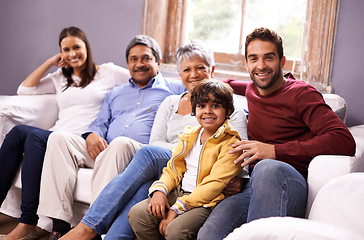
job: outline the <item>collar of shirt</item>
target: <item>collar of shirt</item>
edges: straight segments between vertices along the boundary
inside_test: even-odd
[[[159,79],[163,79],[163,77],[161,73],[159,72],[158,71],[157,75],[150,80],[147,85],[140,89],[150,88],[154,86],[154,85],[152,84],[157,83],[161,80]],[[129,81],[134,89],[134,87],[140,88],[134,81],[131,77],[129,80]]]

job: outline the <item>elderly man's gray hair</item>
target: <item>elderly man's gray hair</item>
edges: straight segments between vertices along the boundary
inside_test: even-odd
[[[153,54],[156,59],[156,63],[157,62],[162,58],[161,50],[159,45],[156,40],[146,35],[137,35],[132,39],[126,49],[126,60],[128,63],[128,58],[130,51],[131,48],[138,45],[143,45],[148,47],[152,50]]]

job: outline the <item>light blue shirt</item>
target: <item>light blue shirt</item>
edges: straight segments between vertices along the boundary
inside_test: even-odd
[[[160,72],[157,76],[150,80],[147,86],[141,88],[134,83],[133,79],[129,79],[129,83],[115,87],[107,94],[97,118],[91,123],[87,131],[83,136],[87,138],[87,134],[92,132],[104,138],[109,144],[115,137],[123,136],[131,138],[143,144],[148,144],[154,119],[159,106],[166,97],[173,94],[180,94],[186,90],[186,89],[180,80],[165,80]]]

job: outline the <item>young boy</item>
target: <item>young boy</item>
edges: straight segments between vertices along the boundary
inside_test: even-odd
[[[232,93],[232,89],[228,85],[216,80],[206,80],[197,85],[191,93],[192,115],[194,115],[201,126],[192,128],[186,127],[183,134],[179,136],[179,142],[173,150],[172,155],[159,180],[153,183],[149,190],[150,198],[135,205],[129,212],[129,221],[138,239],[161,239],[164,235],[165,239],[195,239],[198,231],[216,204],[225,198],[222,191],[233,177],[239,174],[242,168],[232,162],[241,154],[228,154],[232,144],[240,140],[240,136],[229,124],[227,120],[234,110]]]

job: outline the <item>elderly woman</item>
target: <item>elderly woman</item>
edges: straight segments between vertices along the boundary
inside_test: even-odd
[[[130,208],[135,204],[148,197],[148,189],[152,182],[158,178],[163,168],[171,156],[171,151],[178,140],[178,134],[183,132],[184,126],[197,126],[198,123],[195,117],[191,116],[192,108],[190,101],[190,94],[193,87],[201,80],[212,78],[215,66],[214,61],[213,52],[206,48],[200,43],[196,41],[191,41],[178,49],[176,56],[177,67],[180,76],[187,90],[188,91],[180,95],[173,95],[166,98],[163,102],[158,110],[152,130],[151,134],[150,145],[142,147],[134,156],[128,167],[111,181],[100,194],[80,223],[72,230],[61,239],[91,239],[97,235],[102,235],[111,224],[105,239],[136,239],[128,221],[127,216]],[[239,133],[243,139],[247,139],[246,126],[246,119],[244,115],[242,107],[235,107],[236,111],[231,116],[230,122]],[[247,177],[247,171],[242,174]]]

